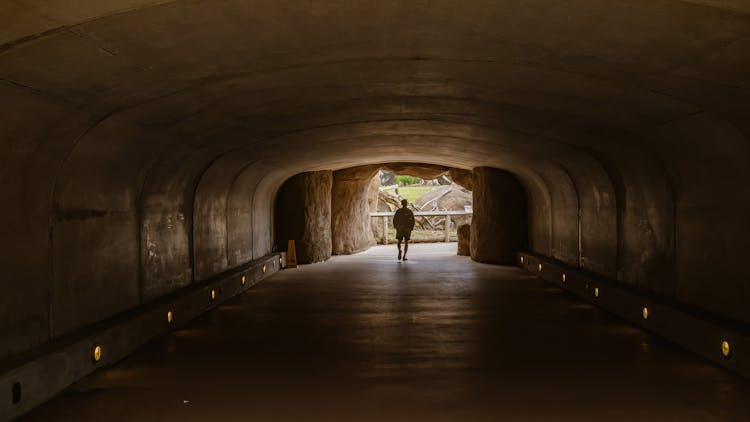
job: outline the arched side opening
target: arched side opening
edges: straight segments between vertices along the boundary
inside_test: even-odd
[[[285,251],[289,240],[295,240],[297,262],[303,264],[323,261],[331,257],[331,208],[332,170],[300,173],[290,178],[282,185],[277,194],[275,212],[276,244]]]
[[[502,264],[515,264],[517,251],[526,249],[529,243],[528,218],[528,207],[526,190],[516,177],[506,171],[488,167],[474,168],[472,175],[473,196],[474,202],[474,213],[471,226],[470,249],[472,259],[479,262]]]

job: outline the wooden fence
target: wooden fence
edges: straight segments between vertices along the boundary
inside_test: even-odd
[[[472,211],[465,211],[418,211],[414,212],[415,217],[422,216],[428,217],[433,216],[445,216],[444,234],[445,232],[444,241],[449,242],[450,238],[451,220],[452,216],[457,216],[472,215]],[[389,221],[391,221],[395,213],[396,212],[373,212],[369,214],[371,218],[381,218],[382,230],[382,235],[381,239],[384,244],[388,244],[388,233]]]

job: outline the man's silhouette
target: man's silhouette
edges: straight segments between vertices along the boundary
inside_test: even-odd
[[[414,227],[415,221],[413,212],[407,208],[408,204],[408,200],[404,199],[401,202],[403,208],[399,208],[395,213],[393,220],[393,224],[396,229],[396,238],[398,242],[398,259],[406,261],[406,254],[408,250],[408,243],[410,239],[410,234]],[[402,239],[404,242],[404,247],[403,256],[401,249]]]

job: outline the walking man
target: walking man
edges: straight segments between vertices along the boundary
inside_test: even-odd
[[[398,247],[398,260],[407,261],[406,254],[408,250],[408,243],[410,239],[410,235],[415,225],[415,221],[413,212],[407,208],[408,204],[408,200],[404,199],[401,202],[403,208],[399,208],[395,213],[393,220],[393,224],[396,229],[396,236]],[[401,247],[403,239],[404,245],[403,256]]]

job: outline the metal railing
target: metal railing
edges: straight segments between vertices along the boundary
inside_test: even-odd
[[[453,216],[473,215],[473,211],[467,211],[463,210],[461,211],[418,211],[414,212],[415,217],[422,216],[428,217],[433,216],[445,216],[444,233],[445,233],[444,242],[450,242],[451,218]],[[373,212],[368,215],[372,218],[380,217],[382,226],[382,235],[381,239],[384,245],[388,245],[388,232],[389,222],[395,214],[395,212]]]

